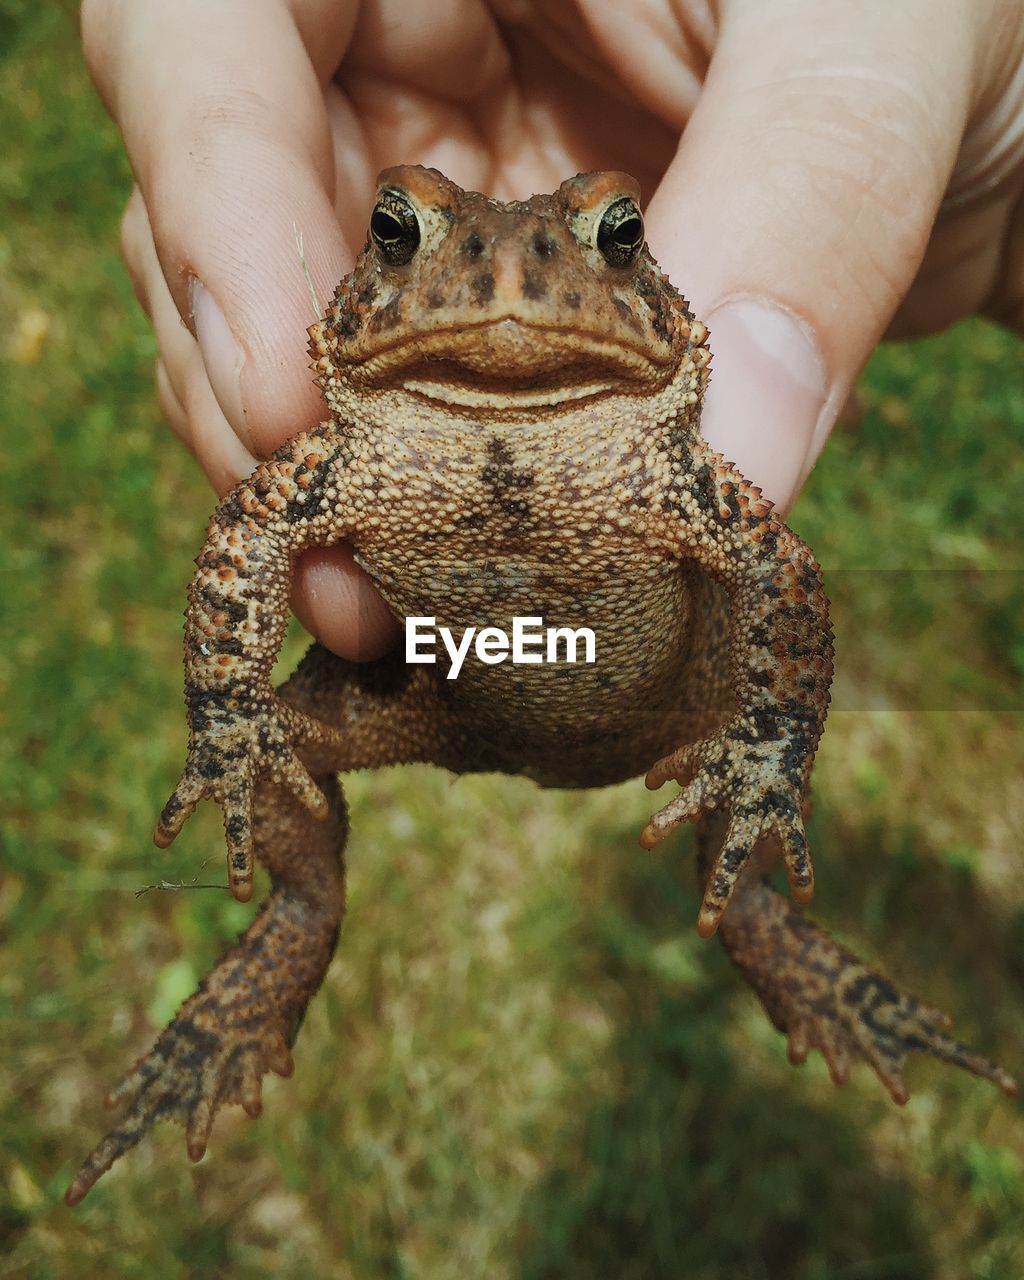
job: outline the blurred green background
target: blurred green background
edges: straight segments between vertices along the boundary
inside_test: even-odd
[[[203,811],[171,851],[155,850],[150,829],[184,757],[179,628],[186,584],[212,498],[196,467],[161,425],[150,380],[155,346],[117,256],[117,221],[131,182],[118,140],[83,72],[73,5],[0,0],[0,566],[0,805],[0,1276],[51,1277],[591,1277],[783,1280],[1010,1280],[1024,1275],[1024,1129],[1021,1108],[982,1083],[927,1061],[910,1063],[911,1103],[898,1110],[863,1066],[837,1091],[816,1056],[800,1071],[716,945],[697,939],[690,836],[651,854],[635,844],[651,802],[640,782],[588,795],[545,793],[524,782],[409,769],[351,779],[350,909],[339,954],[298,1041],[295,1078],[269,1081],[258,1123],[233,1110],[219,1117],[210,1154],[194,1168],[173,1125],[121,1163],[75,1212],[59,1203],[66,1182],[107,1121],[100,1100],[251,915],[219,890],[135,893],[158,881],[224,878],[217,815]],[[817,914],[859,951],[955,1016],[959,1033],[1024,1077],[1024,746],[1021,733],[1024,679],[1024,350],[1019,340],[977,321],[931,341],[879,351],[862,381],[860,415],[837,431],[792,519],[823,561],[837,606],[839,683],[816,774]]]

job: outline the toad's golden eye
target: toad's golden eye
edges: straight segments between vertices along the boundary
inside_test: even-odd
[[[389,265],[400,266],[407,264],[413,257],[419,245],[421,237],[419,221],[412,205],[399,191],[385,190],[380,193],[370,219],[370,235],[380,254]]]
[[[644,242],[644,230],[642,217],[636,202],[628,197],[622,197],[610,204],[603,214],[597,229],[597,245],[608,264],[614,267],[627,267],[634,262]]]

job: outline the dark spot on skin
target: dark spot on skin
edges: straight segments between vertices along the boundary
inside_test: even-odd
[[[235,493],[231,493],[223,500],[214,513],[214,520],[220,528],[225,529],[231,528],[243,520],[244,514],[239,504],[238,498]]]
[[[336,449],[312,467],[300,466],[295,473],[295,479],[309,477],[309,485],[304,489],[298,488],[297,492],[302,494],[302,501],[289,501],[284,512],[285,519],[290,523],[294,523],[301,519],[311,516],[317,512],[332,472],[333,460],[338,456]]]
[[[433,289],[427,293],[426,302],[429,309],[438,309],[444,306],[446,301],[445,297],[441,294],[439,290]]]
[[[513,455],[506,442],[497,437],[492,437],[487,446],[488,462],[481,471],[481,480],[491,494],[492,499],[502,512],[518,523],[524,520],[530,515],[529,502],[516,494],[533,486],[535,477],[532,469],[516,469]]]
[[[797,817],[797,807],[791,797],[777,790],[769,790],[764,797],[764,803],[773,811],[786,817],[793,819]]]
[[[662,340],[667,342],[671,340],[672,324],[672,310],[656,279],[647,270],[637,274],[635,287],[637,295],[648,309],[648,324],[655,334]],[[693,317],[688,311],[684,311],[685,318],[692,321]]]
[[[248,616],[248,606],[246,601],[233,598],[224,598],[221,608],[227,615],[229,624],[236,624],[246,620]]]
[[[709,777],[723,777],[727,774],[729,767],[728,762],[723,760],[710,760],[702,767]]]
[[[482,512],[475,511],[459,515],[454,522],[458,526],[470,529],[479,529],[485,524],[486,518]]]
[[[186,1071],[193,1069],[197,1071],[214,1052],[218,1044],[217,1033],[200,1029],[188,1016],[178,1015],[172,1021],[168,1028],[178,1045],[175,1054],[175,1061]],[[182,1043],[188,1047],[182,1048]]]
[[[631,327],[638,330],[641,328],[640,322],[636,315],[626,302],[620,296],[613,296],[613,303],[620,318]]]
[[[342,339],[354,336],[362,326],[362,316],[358,309],[354,307],[348,310],[338,317],[331,320],[330,329],[333,334]]]
[[[219,691],[195,685],[187,691],[186,706],[189,724],[192,731],[197,733],[205,731],[214,721],[224,721],[227,717],[224,706],[224,695]],[[218,760],[204,765],[199,762],[199,771],[203,777],[218,777],[223,771]]]
[[[533,300],[540,300],[547,296],[547,283],[540,274],[534,271],[526,270],[523,275],[522,293],[527,298]]]
[[[550,257],[556,254],[558,250],[558,243],[544,232],[536,232],[533,237],[530,244],[530,249],[536,256],[544,258]]]
[[[762,558],[768,559],[774,558],[776,553],[778,540],[777,535],[773,532],[766,530],[763,535],[759,545],[759,550]]]
[[[579,293],[575,291],[570,291],[563,294],[563,301],[565,305],[574,310],[579,308],[581,303],[581,298]]]
[[[697,500],[701,512],[710,512],[717,504],[717,498],[712,468],[706,463],[700,466],[695,472],[692,493]]]
[[[247,824],[245,818],[240,815],[234,814],[229,818],[225,824],[225,829],[229,838],[233,840],[239,840],[245,833]]]
[[[729,514],[724,519],[721,515],[720,511],[716,512],[720,524],[726,524],[730,519],[738,517],[740,509],[738,499],[734,491],[728,494],[720,494],[720,500],[728,509]]]
[[[471,291],[475,304],[482,305],[488,303],[493,299],[494,291],[494,278],[491,272],[482,272],[474,278],[471,285]]]
[[[477,232],[471,231],[462,243],[462,250],[469,258],[474,260],[480,257],[484,249],[484,244],[481,238]]]
[[[373,329],[377,331],[386,330],[397,326],[403,317],[400,302],[400,296],[396,295],[382,308],[371,317],[370,324]]]

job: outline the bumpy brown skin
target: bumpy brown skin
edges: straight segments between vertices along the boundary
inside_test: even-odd
[[[906,1097],[900,1070],[907,1051],[931,1051],[1013,1090],[1011,1078],[938,1031],[938,1016],[867,969],[762,882],[766,865],[781,854],[797,901],[810,899],[813,878],[801,819],[810,769],[825,719],[833,664],[829,614],[816,561],[757,490],[699,437],[698,419],[710,361],[705,329],[654,263],[626,209],[638,244],[607,257],[601,219],[640,192],[622,173],[581,175],[524,203],[502,203],[460,189],[435,171],[403,166],[380,175],[384,211],[409,210],[419,242],[405,263],[371,238],[310,343],[332,419],[283,447],[218,507],[196,566],[186,618],[186,694],[192,738],[184,777],[162,813],[156,841],[169,844],[200,798],[213,797],[224,809],[230,885],[240,900],[251,896],[254,854],[270,869],[274,891],[249,930],[206,980],[114,1096],[131,1102],[125,1120],[93,1151],[67,1193],[72,1204],[163,1115],[187,1124],[189,1155],[201,1156],[218,1106],[235,1100],[255,1115],[265,1070],[287,1073],[298,1024],[330,961],[343,906],[344,807],[333,774],[353,768],[426,760],[456,772],[501,771],[559,787],[602,786],[645,771],[652,788],[675,778],[683,787],[647,824],[640,841],[650,848],[682,822],[703,817],[701,934],[716,930],[800,1061],[812,1045],[822,1048],[838,1081],[853,1057],[870,1061],[896,1100]],[[406,666],[401,654],[358,667],[313,646],[293,678],[276,694],[268,680],[286,622],[292,563],[302,549],[346,539],[398,617],[431,616],[455,632],[540,615],[547,626],[593,629],[598,640],[596,664],[487,665],[470,658],[454,682],[442,666]],[[379,241],[396,227],[374,214]]]

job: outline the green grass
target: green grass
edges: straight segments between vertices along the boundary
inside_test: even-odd
[[[351,779],[350,910],[339,955],[301,1033],[294,1079],[268,1083],[264,1116],[253,1125],[234,1109],[219,1119],[210,1156],[190,1167],[180,1131],[169,1126],[120,1165],[76,1212],[59,1203],[68,1178],[106,1120],[99,1100],[250,915],[217,890],[133,894],[154,881],[222,877],[219,824],[205,811],[170,852],[152,848],[150,826],[181,764],[180,609],[211,495],[157,417],[151,385],[152,341],[116,256],[116,222],[130,182],[119,144],[80,67],[72,7],[0,1],[0,131],[18,144],[0,160],[0,447],[5,501],[0,511],[0,802],[3,816],[0,897],[0,1276],[255,1277],[686,1277],[690,1280],[1007,1280],[1024,1274],[1024,1130],[1020,1109],[983,1084],[927,1062],[911,1064],[912,1102],[896,1110],[864,1068],[836,1092],[816,1058],[799,1072],[718,949],[696,938],[690,841],[647,855],[635,843],[650,802],[639,783],[589,795],[546,793],[518,780],[459,780],[422,768]],[[849,942],[955,1015],[960,1031],[1024,1076],[1024,908],[1022,902],[1024,611],[1024,361],[1020,341],[979,322],[922,344],[880,351],[864,378],[860,421],[838,430],[793,519],[825,564],[838,609],[840,680],[816,776],[817,912]]]

